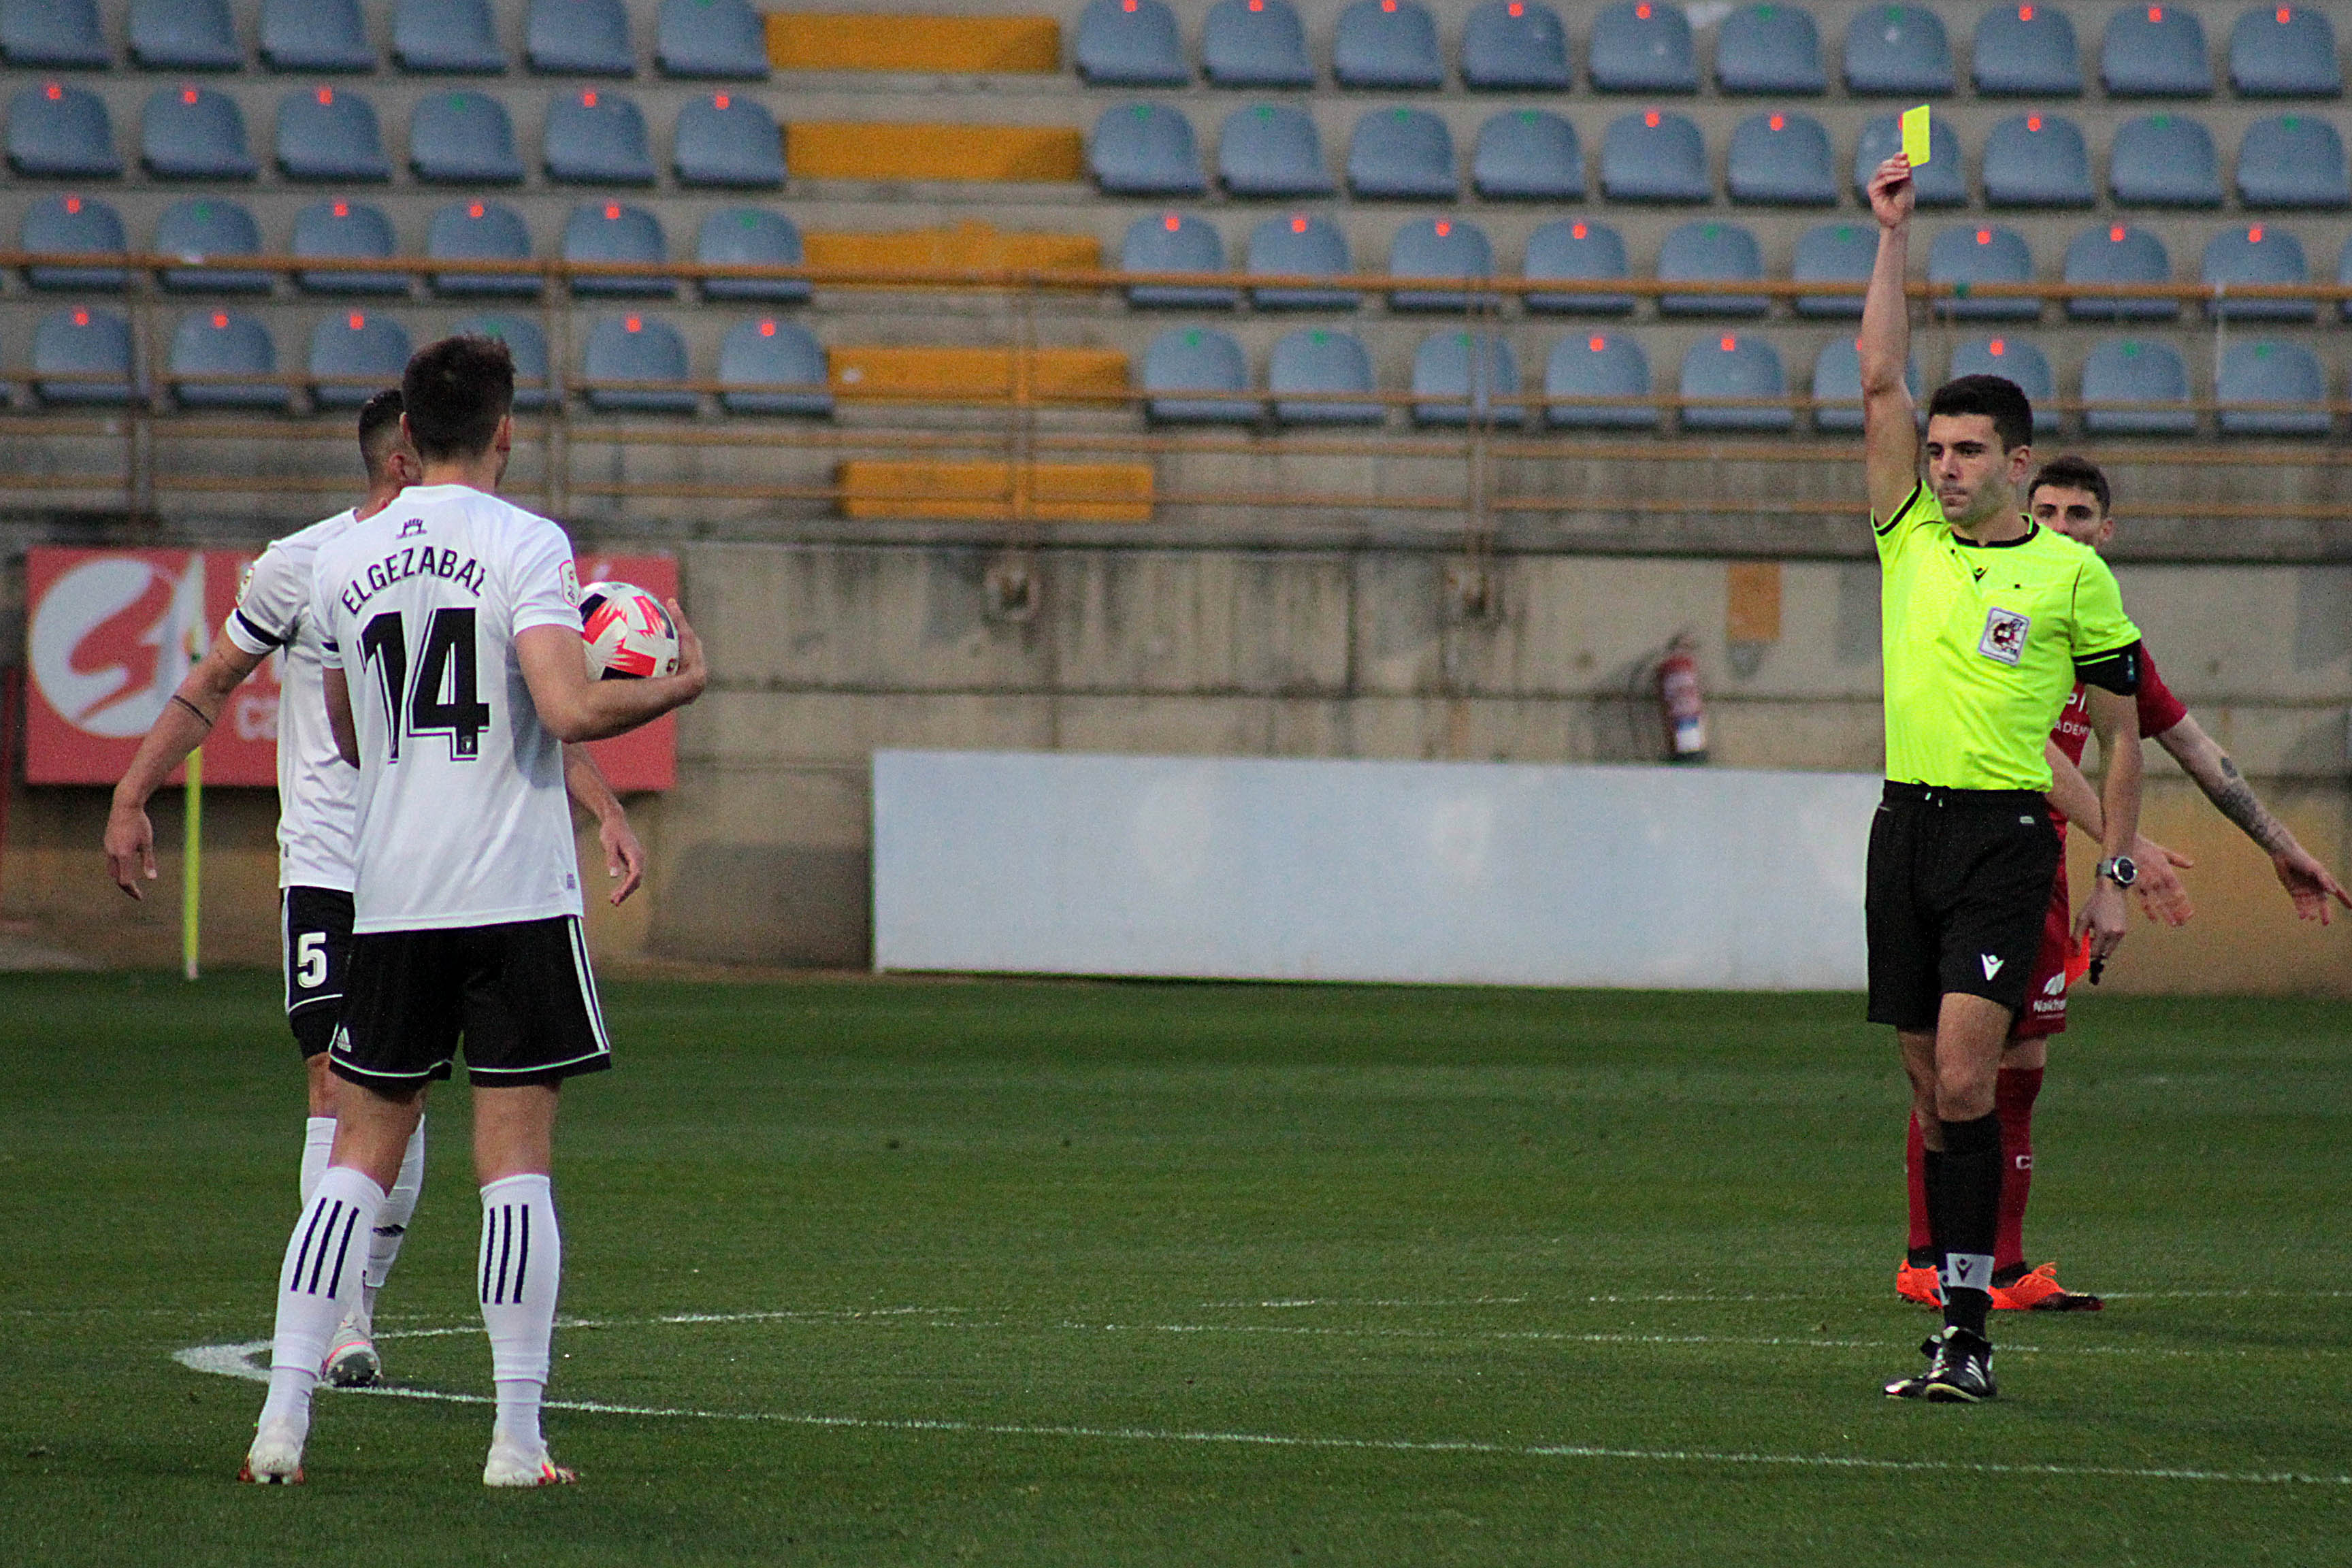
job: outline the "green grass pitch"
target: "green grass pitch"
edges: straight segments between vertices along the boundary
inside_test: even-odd
[[[1891,1040],[1848,997],[977,982],[609,985],[621,1070],[567,1089],[557,1177],[567,1262],[550,1436],[581,1488],[488,1496],[478,1483],[488,1413],[488,1358],[469,1287],[478,1228],[460,1089],[437,1091],[426,1194],[378,1324],[400,1397],[321,1394],[302,1489],[234,1485],[261,1389],[173,1357],[268,1335],[274,1272],[293,1213],[300,1091],[270,976],[228,974],[189,987],[162,976],[7,977],[0,996],[0,1562],[28,1564],[853,1563],[1901,1563],[1941,1558],[2054,1564],[2345,1563],[2352,1550],[2352,1362],[2345,1247],[2352,1068],[2340,1004],[2089,1000],[2053,1052],[2029,1246],[2108,1311],[1998,1318],[2003,1401],[1974,1409],[1885,1401],[1932,1320],[1891,1296],[1901,1238],[1901,1089]]]

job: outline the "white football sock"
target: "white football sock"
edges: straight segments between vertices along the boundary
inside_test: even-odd
[[[526,1452],[542,1451],[539,1410],[551,1363],[551,1336],[560,1279],[562,1246],[549,1175],[525,1174],[504,1178],[482,1186],[483,1226],[478,1279],[483,1316],[491,1345],[498,1403],[497,1431]]]
[[[372,1234],[364,1272],[358,1324],[363,1333],[371,1331],[376,1294],[382,1289],[399,1253],[421,1192],[425,1165],[425,1120],[421,1115],[407,1144],[398,1175],[387,1194]]]
[[[334,1117],[311,1116],[306,1120],[304,1142],[299,1170],[300,1194],[303,1206],[307,1209],[329,1165],[337,1122]]]
[[[280,1279],[269,1390],[260,1421],[290,1421],[307,1432],[310,1401],[332,1333],[359,1292],[365,1240],[385,1195],[368,1175],[349,1167],[332,1166],[324,1173],[289,1240]]]

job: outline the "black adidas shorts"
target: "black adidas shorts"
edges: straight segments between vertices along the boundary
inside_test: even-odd
[[[345,996],[353,915],[353,897],[350,891],[294,885],[281,890],[281,942],[286,1011],[291,1030],[305,1061],[329,1048]]]
[[[461,1039],[470,1081],[478,1088],[546,1084],[610,1067],[609,1047],[579,920],[567,916],[481,927],[362,933],[353,937],[348,991],[331,1059],[336,1075],[391,1093],[449,1078]]]
[[[1946,994],[1977,994],[2017,1013],[2025,1001],[2063,847],[2042,795],[2030,791],[1949,791],[1889,782],[1874,818],[1870,841],[1866,894],[1870,1021],[1908,1030],[1931,1029]]]

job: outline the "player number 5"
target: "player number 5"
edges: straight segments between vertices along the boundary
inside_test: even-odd
[[[305,932],[297,941],[297,980],[299,987],[305,990],[314,990],[324,984],[328,977],[329,966],[325,932]]]

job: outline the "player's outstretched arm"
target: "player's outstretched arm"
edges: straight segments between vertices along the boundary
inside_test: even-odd
[[[2108,856],[2130,856],[2137,842],[2142,777],[2137,700],[2094,685],[2088,687],[2088,718],[2100,740],[2105,773],[2101,791],[2102,831],[2098,836]],[[2105,959],[2119,946],[2127,930],[2124,889],[2104,877],[2098,878],[2075,922],[2076,932],[2089,931],[2093,959]]]
[[[675,675],[621,680],[590,679],[579,632],[550,624],[528,627],[517,634],[514,647],[541,722],[560,740],[569,743],[599,740],[622,733],[692,701],[700,695],[709,677],[701,644],[674,600],[667,602],[679,639],[679,669]]]
[[[2157,737],[2212,804],[2271,857],[2278,879],[2294,903],[2299,918],[2328,923],[2331,916],[2329,899],[2352,909],[2352,900],[2326,867],[2302,847],[2290,830],[2263,805],[2233,762],[2191,716]]]
[[[2140,896],[2143,908],[2150,921],[2174,927],[2185,926],[2194,915],[2194,905],[2175,869],[2194,868],[2194,858],[2160,844],[2142,833],[2137,835],[2129,854],[2139,872],[2134,889]],[[2045,742],[2045,754],[2054,783],[2044,797],[2067,820],[2095,839],[2103,839],[2104,811],[2097,793],[2073,761],[2053,742]]]
[[[1909,163],[1899,153],[1878,165],[1868,185],[1870,205],[1880,228],[1876,259],[1865,297],[1858,346],[1863,396],[1867,491],[1874,521],[1882,522],[1893,517],[1911,494],[1917,477],[1917,440],[1914,405],[1906,382],[1908,360],[1907,238],[1915,195]]]
[[[627,819],[625,808],[592,753],[583,745],[566,745],[564,754],[567,788],[574,803],[595,818],[599,826],[599,839],[606,858],[608,877],[620,882],[610,895],[609,902],[617,908],[641,885],[645,868],[644,850]]]
[[[229,698],[267,656],[251,655],[220,635],[183,682],[142,742],[127,771],[116,786],[103,840],[110,876],[131,898],[143,899],[142,881],[157,878],[152,824],[145,808],[153,793],[205,739]]]

